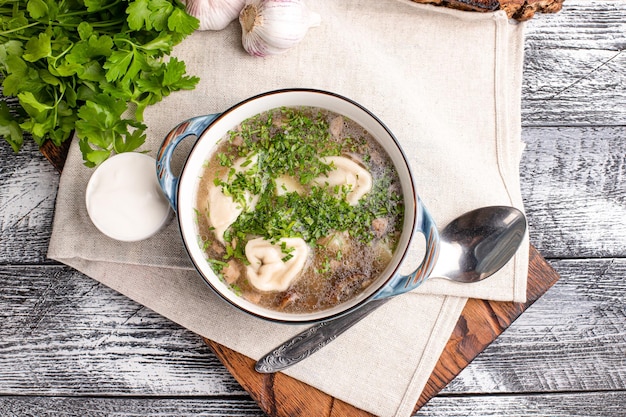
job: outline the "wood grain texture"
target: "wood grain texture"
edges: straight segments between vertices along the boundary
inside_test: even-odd
[[[40,151],[50,162],[55,169],[60,173],[62,172],[69,149],[70,145],[70,140],[65,141],[59,146],[55,146],[52,142],[48,140],[41,146]]]
[[[520,316],[513,325],[479,355],[443,392],[452,393],[483,392],[486,388],[491,393],[601,391],[620,390],[626,386],[626,309],[623,301],[626,295],[626,259],[576,259],[550,260],[552,265],[562,278],[541,298]]]
[[[540,297],[558,280],[559,276],[545,261],[534,248],[530,248],[529,279],[526,303],[509,303],[472,299],[468,301],[451,336],[414,409],[415,413],[455,378],[475,357],[498,337],[520,314]],[[281,373],[267,375],[254,372],[254,361],[237,352],[233,351],[207,339],[206,342],[238,381],[251,395],[257,401],[264,412],[273,417],[288,417],[296,415],[307,415],[325,417],[336,416],[370,416],[366,412],[344,403],[314,388]]]
[[[521,21],[525,21],[530,19],[537,13],[555,13],[561,10],[564,0],[412,0],[416,2],[429,4],[461,10],[484,12],[502,10],[506,12],[509,17]]]
[[[127,395],[149,387],[152,395],[206,395],[206,369],[216,365],[202,359],[209,352],[200,346],[191,333],[181,338],[181,329],[167,327],[161,331],[136,331],[138,327],[165,326],[167,321],[148,311],[136,313],[139,306],[110,290],[77,273],[69,275],[59,267],[31,268],[32,274],[21,276],[32,288],[15,288],[15,268],[3,272],[3,299],[12,301],[1,305],[0,311],[12,311],[12,317],[2,317],[4,342],[0,357],[14,360],[3,364],[0,369],[16,369],[11,376],[4,372],[1,391],[7,393],[7,383],[13,378],[19,388],[35,385],[31,393],[62,392],[87,394],[100,393]],[[489,392],[531,392],[540,389],[550,391],[573,391],[618,389],[624,386],[623,347],[626,342],[626,322],[620,298],[626,293],[626,261],[618,259],[608,260],[565,260],[556,262],[555,267],[569,282],[562,280],[522,316],[450,384],[456,393]],[[118,366],[123,362],[136,363],[138,372],[130,377],[124,366]],[[107,357],[110,366],[102,368],[97,363]],[[15,363],[18,348],[24,359]],[[179,367],[196,370],[185,375]],[[173,354],[181,358],[173,363],[169,359]],[[24,369],[34,369],[37,373],[23,373]],[[75,314],[70,311],[82,305],[90,307],[81,307]],[[102,317],[111,317],[108,324],[102,321]],[[6,339],[9,331],[17,334]],[[194,386],[189,381],[203,381]],[[163,373],[164,364],[171,370]],[[81,286],[71,283],[82,280]],[[85,346],[94,346],[86,353]],[[11,340],[12,349],[6,348]],[[102,343],[104,337],[111,342]]]
[[[561,49],[528,51],[525,63],[527,73],[533,72],[539,76],[535,78],[526,77],[523,83],[523,90],[532,90],[525,94],[522,103],[523,126],[561,126],[622,125],[626,124],[626,109],[620,105],[626,103],[626,80],[622,77],[616,77],[616,72],[621,72],[626,65],[626,54],[621,51],[615,51],[587,49],[567,51]],[[580,107],[583,102],[585,107]]]
[[[173,416],[238,417],[265,417],[262,412],[251,399],[215,398],[211,397],[203,398],[129,398],[57,397],[24,397],[8,396],[0,398],[0,415],[20,417],[28,416],[47,417],[104,417]]]
[[[539,416],[562,417],[626,417],[626,411],[623,406],[625,391],[618,392],[576,393],[570,393],[535,395],[495,396],[457,397],[459,396],[437,397],[415,416],[441,417],[445,416],[464,417],[470,416],[493,417],[507,416],[526,417]]]
[[[520,168],[521,186],[529,222],[531,240],[539,249],[544,256],[549,258],[568,257],[622,257],[626,256],[626,178],[626,125],[613,127],[587,127],[527,128],[522,131],[522,139],[526,144],[526,150],[523,155]]]
[[[62,266],[6,266],[0,268],[0,380],[0,394],[95,395],[241,395],[245,392],[228,373],[197,335],[165,319],[160,315],[68,267]]]
[[[626,117],[626,103],[623,52],[626,45],[626,3],[622,0],[566,0],[560,13],[535,15],[526,25],[525,63],[522,94],[523,138],[528,144],[521,164],[522,190],[531,227],[531,241],[562,278],[477,357],[454,380],[415,415],[419,416],[457,417],[464,416],[625,416],[626,376],[625,260],[626,231],[623,192],[626,187],[623,169]],[[5,143],[0,143],[0,416],[164,415],[255,416],[265,415],[199,337],[82,275],[45,259],[53,213],[54,197],[41,197],[58,186],[58,175],[32,145],[16,156]]]
[[[623,51],[626,46],[626,38],[624,12],[626,8],[626,3],[622,0],[566,0],[562,12],[555,14],[544,15],[527,23],[525,30],[525,51],[530,52],[540,50],[561,50],[565,51],[592,50]],[[585,109],[580,109],[581,114]]]
[[[7,263],[46,263],[45,253],[47,249],[52,222],[52,216],[59,178],[58,174],[55,170],[37,151],[36,145],[30,140],[25,143],[23,150],[16,155],[5,142],[0,143],[0,185],[0,253],[0,264]]]
[[[252,400],[211,398],[107,398],[27,397],[8,396],[0,398],[0,416],[35,416],[42,417],[75,416],[106,417],[167,416],[254,417],[265,416]],[[415,416],[446,417],[465,417],[469,416],[498,417],[506,415],[513,415],[517,417],[530,417],[540,415],[555,417],[622,417],[626,415],[623,406],[623,392],[579,393],[535,395],[461,397],[457,396],[441,396],[434,399]],[[603,410],[599,412],[595,404],[604,404]]]
[[[198,336],[97,282],[65,266],[0,266],[0,393],[6,395],[145,395],[165,397],[177,396],[245,396],[245,392]],[[516,393],[567,391],[598,391],[617,390],[626,385],[626,371],[623,360],[626,343],[626,312],[620,302],[626,292],[626,259],[573,259],[550,261],[562,278],[461,372],[443,392],[447,395],[466,395],[479,392]]]
[[[527,23],[525,33],[525,54],[522,93],[522,126],[597,126],[626,125],[626,79],[623,75],[626,64],[626,18],[626,1],[605,1],[567,0],[561,13],[542,16]]]

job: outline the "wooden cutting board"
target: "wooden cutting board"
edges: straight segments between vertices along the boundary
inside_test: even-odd
[[[532,245],[530,249],[527,301],[523,303],[501,302],[473,299],[468,300],[453,332],[415,407],[414,412],[418,410],[445,387],[451,381],[482,351],[490,344],[522,313],[548,290],[559,279],[558,275]],[[306,384],[281,373],[273,374],[260,374],[253,370],[255,361],[243,355],[205,338],[206,342],[229,371],[252,397],[266,414],[273,417],[293,417],[297,416],[318,417],[364,417],[370,414],[332,397]],[[69,146],[69,140],[60,148],[56,147],[47,142],[40,150],[58,171],[62,171]]]
[[[469,299],[445,348],[414,409],[414,413],[436,395],[451,381],[481,352],[490,344],[523,312],[546,292],[559,278],[558,274],[541,256],[535,248],[531,246],[530,250],[527,303],[499,302],[475,299]],[[253,370],[255,361],[212,341],[204,339],[230,372],[259,405],[264,412],[273,417],[292,417],[296,416],[319,417],[364,417],[370,414],[332,397],[306,384],[281,373],[273,374],[260,374]]]

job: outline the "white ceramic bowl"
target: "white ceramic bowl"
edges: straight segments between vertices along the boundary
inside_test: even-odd
[[[438,235],[432,219],[424,208],[416,192],[415,183],[406,158],[395,137],[377,117],[356,102],[336,94],[324,91],[307,89],[289,89],[268,92],[243,101],[220,114],[201,116],[183,122],[177,126],[166,136],[157,158],[157,172],[161,186],[177,214],[183,241],[193,263],[204,280],[224,299],[241,310],[265,319],[286,323],[300,323],[315,322],[330,319],[346,313],[362,305],[372,298],[386,297],[408,291],[413,287],[408,278],[417,280],[428,274],[436,257],[434,253],[427,253],[423,263],[411,278],[399,275],[398,270],[407,253],[408,247],[416,231],[425,235],[430,252],[436,251],[438,247]],[[206,255],[198,243],[198,234],[194,211],[199,178],[206,160],[213,151],[216,144],[227,132],[244,120],[262,112],[284,106],[311,106],[327,109],[352,119],[373,135],[390,156],[400,177],[405,209],[403,228],[398,246],[388,267],[364,292],[346,302],[322,311],[298,314],[275,311],[256,305],[237,295],[215,275],[206,259]],[[198,138],[183,166],[180,178],[173,175],[170,164],[174,150],[181,141],[191,135]]]

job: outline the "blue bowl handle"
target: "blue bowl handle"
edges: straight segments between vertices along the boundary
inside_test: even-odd
[[[416,195],[417,208],[415,230],[423,233],[426,239],[426,250],[424,258],[415,271],[408,275],[396,274],[372,299],[381,299],[405,293],[410,291],[416,288],[420,285],[428,278],[432,271],[438,258],[440,241],[439,233],[432,218],[420,200]]]
[[[158,152],[156,166],[157,178],[161,188],[174,211],[177,212],[177,191],[179,178],[174,175],[171,169],[171,162],[174,151],[182,140],[190,136],[200,137],[208,127],[220,114],[212,114],[192,118],[183,122],[178,125],[167,134]]]

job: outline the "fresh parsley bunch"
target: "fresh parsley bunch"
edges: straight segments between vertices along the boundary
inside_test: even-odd
[[[0,72],[3,76],[2,85],[4,97],[17,97],[20,107],[12,112],[4,101],[0,103],[0,133],[17,153],[23,143],[25,131],[41,146],[47,138],[59,146],[75,129],[86,166],[94,167],[112,154],[135,150],[145,142],[143,114],[146,107],[159,101],[173,91],[194,88],[199,78],[186,75],[185,63],[174,58],[165,59],[175,46],[198,27],[198,20],[185,12],[184,6],[176,0],[0,0]],[[134,110],[134,119],[123,118],[130,105]]]

